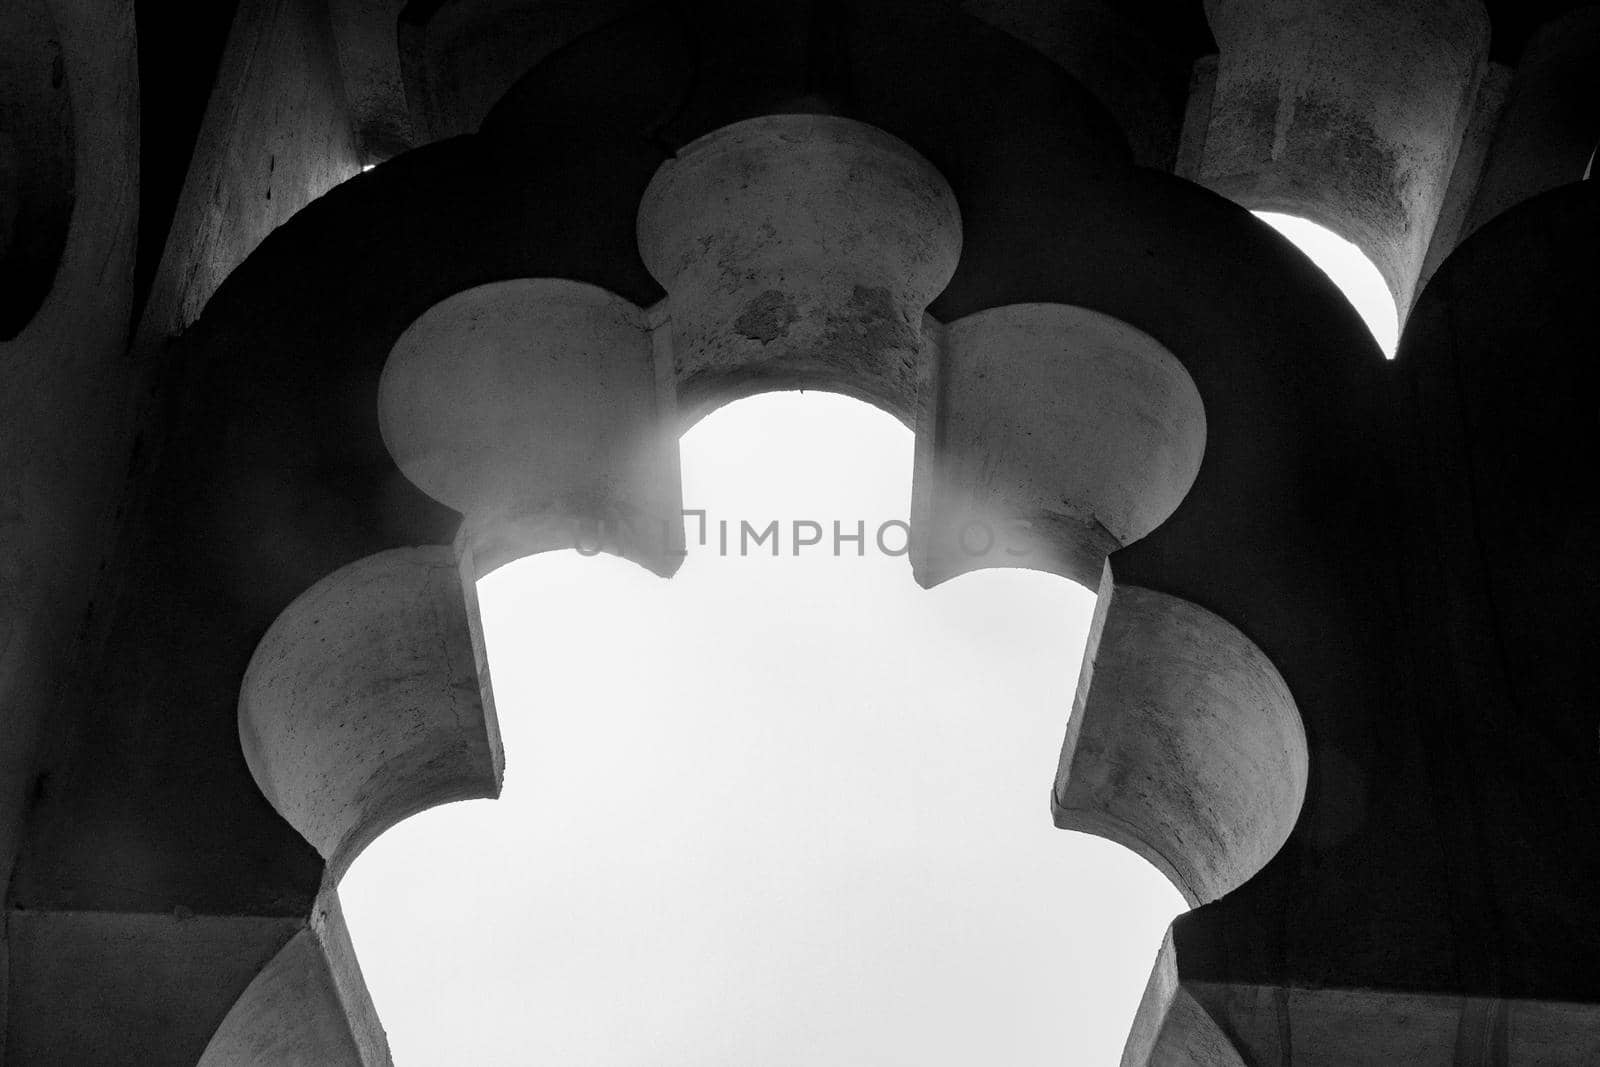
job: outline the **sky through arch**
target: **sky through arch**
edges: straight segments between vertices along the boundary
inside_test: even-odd
[[[751,398],[709,415],[682,439],[685,507],[704,510],[710,533],[701,547],[691,519],[689,558],[669,583],[615,558],[556,553],[513,563],[479,584],[507,759],[503,799],[435,808],[392,829],[359,858],[340,889],[354,941],[399,1066],[560,1063],[566,1067],[789,1065],[1115,1065],[1164,929],[1183,901],[1153,868],[1116,845],[1052,828],[1047,800],[1094,602],[1090,592],[1035,571],[980,571],[925,592],[913,584],[906,558],[880,550],[873,531],[908,514],[913,436],[890,416],[842,396],[788,393]],[[718,522],[763,528],[779,521],[780,547],[719,546]],[[822,544],[793,552],[794,521],[814,521],[826,531]],[[833,546],[832,523],[868,536]]]
[[[1363,320],[1386,358],[1393,359],[1398,345],[1399,323],[1394,298],[1377,267],[1358,246],[1319,224],[1297,216],[1279,213],[1258,211],[1253,213],[1294,244],[1333,281]]]

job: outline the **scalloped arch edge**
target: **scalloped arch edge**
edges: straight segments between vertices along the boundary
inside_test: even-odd
[[[1217,899],[1245,882],[1271,859],[1293,831],[1304,800],[1309,769],[1303,722],[1288,687],[1273,664],[1252,641],[1223,618],[1180,597],[1114,581],[1110,561],[1105,567],[1052,798],[1052,814],[1057,827],[1093,833],[1124,845],[1164,872],[1193,907]]]

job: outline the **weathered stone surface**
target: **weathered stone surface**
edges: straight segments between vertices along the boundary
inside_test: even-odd
[[[1080,576],[1103,553],[1114,578],[1057,800],[1166,864],[1202,905],[1176,922],[1128,1047],[1126,1063],[1590,1063],[1600,1001],[1595,677],[1594,296],[1600,203],[1577,167],[1593,149],[1592,19],[1561,4],[1379,4],[1210,4],[1220,57],[1196,65],[1178,169],[1244,203],[1301,212],[1363,243],[1407,303],[1424,248],[1431,254],[1395,363],[1385,365],[1332,285],[1228,200],[1185,178],[1139,166],[1137,98],[1147,68],[1115,32],[1088,68],[1017,40],[1029,4],[986,4],[1006,33],[946,3],[640,5],[573,37],[473,39],[540,5],[408,3],[411,25],[433,27],[434,72],[484,70],[427,105],[480,132],[441,140],[406,98],[415,148],[352,180],[377,117],[398,111],[382,33],[350,39],[350,12],[384,23],[381,2],[243,0],[195,137],[177,136],[140,92],[210,61],[146,6],[50,1],[73,118],[74,209],[51,288],[0,361],[0,855],[7,862],[5,1061],[21,1065],[195,1064],[205,1054],[241,1062],[370,1062],[372,1023],[322,910],[331,867],[403,803],[273,808],[239,744],[240,685],[265,633],[306,590],[361,560],[426,557],[428,603],[459,606],[458,548],[471,572],[544,544],[538,524],[462,525],[461,510],[567,516],[616,499],[676,508],[668,447],[640,478],[620,445],[762,388],[828,387],[871,399],[908,421],[965,428],[968,456],[996,456],[993,502],[1026,521],[1072,494],[1109,536],[1051,563]],[[604,299],[525,303],[497,336],[524,356],[487,392],[481,350],[421,378],[448,412],[495,402],[552,475],[518,480],[516,462],[467,463],[474,427],[426,416],[398,466],[378,404],[384,367],[408,329],[459,295],[533,279]],[[1161,405],[1104,377],[1082,395],[1061,350],[1000,330],[981,359],[959,359],[940,415],[941,335],[1003,320],[1018,306],[1105,316],[1150,342],[1106,348],[1109,368],[1178,363]],[[460,710],[467,659],[413,646],[430,634],[473,635],[393,606],[346,615],[351,663],[401,662],[397,706]],[[588,367],[552,367],[518,325],[530,307],[576,317],[618,308],[616,337]],[[299,664],[263,707],[355,708],[382,688],[287,641]],[[274,792],[350,770],[311,714]],[[1155,419],[1159,449],[1107,448],[1124,416],[1187,410],[1186,379],[1204,416],[1203,455],[1190,418]],[[139,237],[138,187],[188,167],[177,214]],[[753,129],[768,137],[748,189],[705,164]],[[1511,79],[1499,117],[1475,82],[1486,52]],[[1304,726],[1303,801],[1293,759],[1293,734],[1287,700]],[[730,256],[728,278],[697,241],[710,234]],[[572,442],[598,450],[582,461],[543,452]],[[388,578],[348,602],[381,606]]]
[[[1051,801],[1058,826],[1101,834],[1137,852],[1168,876],[1193,906],[1217,899],[1248,880],[1278,852],[1298,821],[1307,783],[1306,737],[1300,716],[1283,678],[1257,647],[1223,619],[1180,599],[1115,582],[1114,567],[1106,566]]]
[[[398,340],[379,384],[379,417],[384,439],[402,472],[417,486],[467,517],[462,537],[479,576],[520,556],[553,549],[606,550],[669,576],[682,559],[681,489],[678,476],[675,401],[665,357],[659,358],[647,316],[633,304],[599,288],[559,279],[526,279],[469,289],[429,309]]]
[[[1197,180],[1253,210],[1282,212],[1311,219],[1360,246],[1387,280],[1402,316],[1409,309],[1465,130],[1489,49],[1489,23],[1479,0],[1394,5],[1378,0],[1340,3],[1311,0],[1287,7],[1259,0],[1210,0],[1206,6],[1221,53]]]
[[[388,1067],[391,1063],[385,1036],[365,988],[334,889],[330,888],[321,895],[309,922],[278,951],[239,997],[201,1055],[197,1067],[247,1067],[264,1063],[280,1067]]]
[[[362,849],[390,826],[423,809],[455,800],[498,796],[504,765],[472,576],[460,567],[451,548],[395,549],[352,564],[323,579],[286,608],[260,642],[244,675],[239,702],[239,733],[244,756],[262,793],[326,860],[334,882]]]
[[[784,115],[752,120],[718,130],[685,147],[652,179],[639,208],[639,247],[647,266],[668,291],[674,364],[684,413],[691,420],[709,410],[708,398],[781,388],[825,388],[870,400],[909,422],[915,415],[923,310],[951,279],[961,247],[960,211],[945,179],[909,146],[865,124],[820,115]]]
[[[1148,534],[1179,506],[1199,470],[1205,442],[1205,413],[1198,393],[1178,360],[1155,340],[1126,324],[1098,312],[1063,305],[1025,304],[991,309],[958,320],[937,333],[931,389],[925,391],[918,419],[918,458],[913,487],[913,566],[919,581],[927,587],[981,566],[1024,566],[1057,573],[1093,588],[1107,554]]]

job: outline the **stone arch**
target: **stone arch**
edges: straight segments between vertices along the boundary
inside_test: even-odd
[[[551,533],[632,516],[677,517],[678,396],[691,374],[713,364],[683,358],[685,348],[724,353],[698,396],[712,407],[755,382],[830,381],[813,362],[842,316],[851,324],[834,387],[908,414],[937,449],[940,420],[972,403],[940,346],[960,354],[1003,345],[1017,385],[1044,399],[1023,421],[1045,431],[1053,419],[1101,419],[1139,454],[1135,462],[1087,482],[1005,500],[1013,508],[1065,502],[1064,514],[1099,538],[1072,535],[1051,570],[1089,585],[1102,564],[1179,513],[1205,451],[1207,412],[1185,367],[1153,337],[1103,312],[1050,303],[989,307],[938,328],[924,310],[960,249],[959,216],[919,157],[881,132],[838,118],[780,116],[728,127],[736,137],[756,131],[774,153],[860,150],[866,169],[886,159],[908,179],[892,191],[942,223],[913,235],[912,254],[849,263],[851,231],[809,208],[847,208],[826,188],[799,191],[798,227],[747,250],[742,283],[721,289],[682,282],[701,234],[672,232],[640,218],[640,250],[669,295],[650,310],[595,285],[550,276],[495,282],[449,295],[412,321],[392,350],[379,387],[379,428],[396,466],[430,497],[467,516],[455,556],[442,546],[371,557],[333,574],[285,611],[258,651],[241,698],[241,735],[262,790],[337,872],[384,827],[433,802],[489,792],[492,712],[458,716],[464,659],[406,649],[448,629],[456,648],[473,642],[471,611],[446,624],[398,592],[418,568],[433,575],[424,604],[462,603],[458,586],[517,556],[571,545]],[[1102,584],[1104,610],[1052,804],[1061,825],[1094,830],[1157,862],[1193,902],[1215,898],[1254,874],[1294,827],[1306,783],[1304,738],[1293,699],[1261,648],[1220,616],[1138,580]],[[759,337],[720,347],[751,308],[797,260],[825,296],[795,310],[784,334],[810,329],[814,340],[769,351]],[[1047,469],[1071,459],[1072,445],[1014,426],[991,429],[987,438],[1016,470]],[[419,713],[363,734],[361,717],[390,697],[340,698],[339,671],[398,682]],[[1162,765],[1174,789],[1142,792],[1134,774],[1146,729],[1171,742],[1178,751]],[[657,540],[620,554],[669,575],[677,547],[669,523]],[[346,637],[323,647],[320,605],[354,606]],[[468,729],[475,747],[464,761],[430,759],[451,729]],[[1274,776],[1270,800],[1253,808],[1237,789],[1242,775]],[[885,288],[888,301],[851,320],[845,313],[859,288]],[[1073,410],[1072,389],[1099,390],[1104,401]],[[863,269],[889,275],[886,285],[852,276]],[[912,320],[924,327],[913,347],[902,328]],[[398,651],[416,670],[391,670]],[[750,363],[768,363],[776,372],[750,375]],[[400,757],[384,748],[391,729]],[[284,773],[298,757],[311,768]],[[902,329],[876,330],[884,317]]]
[[[1197,181],[1250,209],[1296,215],[1329,229],[1360,247],[1384,275],[1403,320],[1411,305],[1488,54],[1490,24],[1479,0],[1420,5],[1316,2],[1298,5],[1291,17],[1258,0],[1209,0],[1205,8],[1219,46],[1215,86],[1202,132],[1189,131],[1201,143]]]
[[[715,406],[760,391],[791,388],[824,388],[872,402],[909,424],[915,417],[926,357],[924,311],[954,274],[961,247],[960,211],[951,188],[936,168],[903,141],[864,123],[823,115],[778,115],[746,120],[711,132],[688,145],[659,169],[641,199],[638,215],[639,251],[651,272],[668,291],[672,352],[680,406],[690,422]]]
[[[752,392],[803,385],[863,398],[915,425],[919,437],[912,547],[919,581],[930,586],[977,567],[1019,565],[1009,546],[972,559],[938,549],[963,515],[1022,530],[1033,566],[1100,589],[1102,607],[1053,803],[1059,823],[1100,832],[1156,862],[1192,902],[1214,899],[1261,867],[1293,829],[1306,786],[1306,744],[1294,701],[1264,653],[1226,621],[1188,601],[1102,579],[1108,555],[1150,533],[1179,507],[1199,471],[1207,437],[1204,405],[1181,363],[1156,340],[1107,314],[1063,305],[1033,304],[987,309],[941,327],[922,310],[952,272],[960,245],[959,212],[936,170],[888,135],[848,120],[817,116],[772,116],[734,124],[705,137],[656,174],[639,209],[640,250],[669,295],[648,312],[595,287],[548,278],[494,284],[448,298],[418,320],[395,347],[381,387],[385,440],[408,478],[467,517],[463,537],[480,573],[517,556],[571,545],[579,525],[601,535],[640,514],[679,535],[610,547],[659,573],[670,574],[681,551],[674,446],[681,395],[700,413]],[[1132,790],[1128,770],[1151,755],[1146,738],[1162,739],[1164,790]],[[842,193],[844,175],[891,174],[879,189]],[[886,292],[883,307],[855,307],[862,288]],[[850,250],[871,241],[881,258],[863,261]],[[862,229],[873,214],[889,214],[890,228]],[[1261,776],[1271,780],[1262,793],[1238,788]],[[915,319],[924,327],[917,335],[892,328]],[[1000,412],[993,405],[1016,395],[1027,399]],[[760,180],[771,174],[802,175],[776,184]]]
[[[497,795],[504,766],[472,580],[463,576],[450,548],[438,547],[390,550],[347,565],[314,585],[282,612],[258,645],[244,677],[239,698],[239,733],[245,759],[262,793],[326,860],[328,882],[334,885],[356,855],[388,827],[423,809],[454,800]]]
[[[940,332],[930,376],[934,383],[919,410],[913,561],[918,581],[930,587],[966,571],[988,566],[1024,566],[1056,573],[1094,589],[1107,554],[1150,533],[1178,507],[1198,473],[1205,445],[1206,419],[1200,396],[1178,359],[1151,337],[1108,314],[1057,304],[1018,304],[981,311],[952,322]],[[984,552],[962,533],[972,523],[1009,530]]]
[[[1278,851],[1296,825],[1307,788],[1308,757],[1304,727],[1286,683],[1262,650],[1224,619],[1182,598],[1114,582],[1114,564],[1107,564],[1051,802],[1057,826],[1100,834],[1129,848],[1163,871],[1192,906],[1213,901],[1246,881]]]
[[[1260,648],[1226,620],[1183,598],[1115,581],[1116,551],[1156,530],[1181,504],[1200,471],[1207,422],[1199,393],[1178,360],[1154,339],[1108,315],[1061,305],[1014,305],[968,315],[945,328],[934,389],[918,427],[917,501],[914,505],[913,538],[918,580],[929,586],[984,567],[1030,566],[1097,588],[1099,597],[1050,804],[1058,826],[1099,834],[1136,852],[1164,873],[1193,905],[1218,898],[1257,872],[1289,838],[1304,799],[1309,768],[1304,730],[1289,688]],[[1011,538],[980,553],[961,543],[960,529],[973,522],[1010,530]]]
[[[559,279],[523,279],[476,287],[439,302],[410,326],[389,355],[379,386],[379,420],[385,442],[404,475],[430,496],[467,516],[460,540],[478,576],[520,556],[589,542],[666,576],[676,571],[682,546],[672,393],[647,314],[628,301],[595,286]]]

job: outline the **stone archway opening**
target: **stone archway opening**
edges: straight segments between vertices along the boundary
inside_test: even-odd
[[[1054,829],[1046,801],[1096,600],[1088,588],[1031,570],[977,570],[924,592],[912,580],[903,525],[910,508],[913,435],[887,414],[839,395],[779,393],[742,400],[709,414],[682,439],[685,508],[688,557],[671,583],[611,555],[545,552],[502,567],[478,583],[507,761],[505,790],[496,804],[447,805],[398,825],[362,854],[339,889],[361,960],[398,1062],[733,1063],[767,1062],[1078,1063],[1116,1063],[1166,926],[1185,902],[1155,867],[1107,840]]]
[[[927,709],[979,682],[965,707],[975,730],[943,772],[843,804],[833,825],[815,818],[850,782],[893,783],[892,771],[925,769],[898,732],[867,774],[839,774],[835,757],[857,739],[778,744],[776,752],[710,760],[702,743],[663,785],[664,744],[648,745],[640,773],[607,762],[580,776],[627,815],[625,907],[644,907],[655,868],[636,865],[646,828],[675,826],[662,801],[711,766],[737,768],[749,779],[722,792],[762,818],[756,841],[804,856],[765,819],[776,799],[799,798],[805,830],[846,827],[821,843],[854,840],[864,811],[903,811],[865,855],[903,855],[905,826],[972,824],[968,807],[930,820],[931,798],[964,800],[972,762],[990,743],[1008,672],[970,664],[920,701],[905,683],[962,658],[975,610],[907,645],[922,654],[887,673],[878,661],[888,642],[938,618],[929,605],[1024,566],[1098,590],[1082,653],[1053,642],[1041,659],[1064,692],[1020,704],[1048,709],[1049,739],[1025,752],[1056,751],[1073,672],[1079,675],[1048,801],[1053,825],[1106,837],[1159,870],[1191,905],[1217,900],[1250,879],[1289,837],[1306,793],[1306,740],[1292,694],[1261,647],[1221,615],[1139,577],[1138,557],[1118,554],[1180,514],[1206,456],[1206,404],[1179,357],[1129,322],[1058,302],[1002,305],[940,324],[923,309],[953,269],[961,239],[951,190],[916,152],[881,131],[843,120],[779,116],[726,126],[660,168],[640,206],[639,249],[668,296],[648,310],[595,285],[559,278],[514,278],[461,291],[428,309],[395,342],[378,387],[379,427],[398,468],[415,486],[465,517],[453,544],[386,550],[334,570],[283,611],[261,640],[240,689],[240,743],[261,792],[327,861],[327,891],[382,832],[434,804],[500,794],[503,760],[476,582],[512,562],[577,548],[613,554],[663,578],[684,567],[685,544],[755,564],[826,544],[828,569],[795,584],[814,599],[841,575],[820,616],[786,636],[753,624],[794,597],[761,588],[753,569],[733,584],[754,610],[660,613],[630,649],[676,648],[657,665],[603,646],[597,661],[569,651],[574,640],[609,640],[615,626],[578,627],[538,594],[554,633],[521,644],[543,681],[576,664],[580,679],[551,705],[647,716],[637,729],[601,718],[602,750],[658,727],[672,692],[732,692],[733,671],[765,663],[729,722],[806,723],[862,705],[840,700],[872,679],[894,683],[873,706],[898,707],[920,728],[937,718]],[[717,454],[744,458],[789,509],[684,507],[677,429],[732,400],[785,388],[832,390],[870,402],[915,431],[909,504],[902,509],[797,499],[775,462],[750,447],[772,429],[763,422]],[[995,1000],[1015,962],[999,969],[956,956],[966,920],[949,917],[903,939],[903,955],[926,970],[951,957],[986,980],[967,1002],[919,1007],[906,1027],[866,1028],[862,1010],[908,1002],[897,979],[881,998],[851,994],[837,1010],[796,1008],[793,989],[858,990],[857,977],[787,983],[770,998],[783,1019],[845,1019],[827,1032],[850,1047],[818,1053],[824,1061],[859,1060],[864,1034],[897,1035],[878,1059],[907,1056],[903,1032],[934,1043],[918,1058],[996,1059],[993,1033],[1023,1038],[1014,1016],[1052,983],[1038,980]],[[398,963],[397,970],[489,979],[474,1000],[490,1014],[464,1028],[437,1026],[435,1008],[383,1010],[449,1042],[436,1058],[493,1058],[460,1042],[510,1014],[536,1029],[568,1023],[582,1011],[526,1019],[528,998],[506,1001],[525,969],[493,976],[559,941],[628,924],[540,908],[557,925],[531,946],[446,928],[449,941],[482,943],[491,956],[475,965]],[[582,1061],[617,1033],[656,1035],[683,1010],[631,1021],[614,1010],[619,975],[632,975],[639,934],[604,972],[595,1032],[548,1058]],[[296,973],[281,952],[236,1003],[213,1048],[237,1046]],[[892,234],[873,231],[877,257],[852,256],[874,212],[838,211],[840,182],[877,166]],[[453,861],[438,841],[403,854],[518,899],[530,895],[481,870],[483,846]],[[929,866],[854,934],[894,928],[942,871]],[[1103,931],[1105,906],[1052,899],[1012,946],[1038,952],[1041,924],[1090,913]],[[874,584],[912,594],[901,555],[924,592],[897,626],[862,601]],[[1066,1047],[1086,1061],[1114,1060],[1123,1034],[1114,1026],[1098,1053],[1082,1032],[1044,1042],[1051,1061]],[[701,275],[719,233],[746,262],[729,287]],[[790,434],[810,464],[839,442],[833,420]],[[986,995],[1001,1014],[961,1035],[922,1026],[922,1019],[960,1020]],[[748,840],[697,881],[696,900],[718,889],[755,848]],[[739,184],[739,160],[781,158],[776,180]],[[406,912],[401,943],[443,925],[436,908]],[[458,915],[480,909],[454,884],[422,895]],[[782,331],[742,330],[747,312],[782,305]],[[1001,836],[987,829],[943,854],[982,858]],[[854,472],[893,446],[848,449],[833,469]],[[526,821],[487,839],[519,841],[559,870],[555,849],[528,845]],[[841,685],[827,670],[866,655],[873,670]],[[681,953],[639,996],[684,982]],[[1157,967],[1138,1010],[1146,1014],[1170,988]],[[646,601],[620,597],[606,618],[632,621]],[[1015,917],[1026,910],[990,901],[964,913]],[[827,1035],[773,1025],[757,1032],[813,1041]],[[1054,638],[1064,608],[1024,632]],[[360,990],[342,998],[377,1033]],[[793,953],[771,944],[751,977]],[[1020,865],[984,858],[975,872],[1011,872]],[[898,565],[890,581],[866,566],[879,558]],[[776,704],[814,687],[787,717]],[[1086,995],[1113,987],[1100,966]],[[1039,971],[1058,975],[1062,953],[1049,953]],[[1059,993],[1039,1016],[1060,1024]],[[1031,770],[1001,776],[1023,789]],[[818,753],[795,772],[793,751]],[[670,914],[648,930],[678,930]]]

